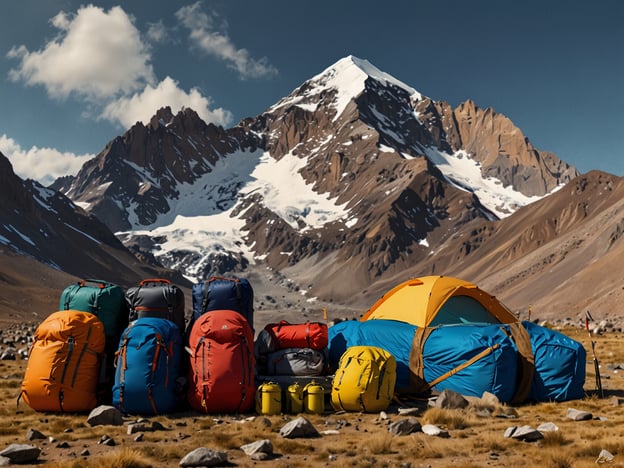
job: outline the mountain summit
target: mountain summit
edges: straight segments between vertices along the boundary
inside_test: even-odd
[[[103,221],[131,250],[195,279],[212,274],[241,271],[258,264],[282,272],[298,284],[304,294],[338,301],[352,298],[384,279],[416,267],[472,220],[499,220],[557,189],[578,175],[577,170],[550,153],[538,151],[510,120],[491,109],[482,109],[469,100],[453,110],[446,102],[434,101],[361,59],[349,55],[306,82],[257,117],[246,118],[230,130],[204,123],[191,108],[173,114],[169,108],[160,109],[147,125],[138,122],[122,136],[115,138],[92,160],[86,163],[76,176],[57,180],[53,186]]]
[[[323,95],[329,92],[336,94],[334,104],[335,118],[339,117],[343,112],[348,104],[366,91],[366,80],[374,80],[388,88],[393,87],[409,95],[410,100],[415,102],[422,99],[422,95],[414,89],[377,68],[365,60],[353,56],[349,56],[340,60],[320,74],[310,79],[294,93],[282,99],[268,110],[273,113],[280,108],[298,105],[313,111],[323,100]]]

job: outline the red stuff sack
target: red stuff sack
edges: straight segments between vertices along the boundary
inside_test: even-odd
[[[269,324],[264,328],[270,335],[276,345],[277,349],[294,348],[308,348],[316,350],[324,350],[328,345],[328,328],[325,323],[315,322],[308,322],[300,324],[291,324],[284,320],[276,324]]]

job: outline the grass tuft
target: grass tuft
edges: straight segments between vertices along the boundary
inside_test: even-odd
[[[154,465],[154,461],[146,460],[145,454],[138,450],[134,449],[123,448],[109,454],[89,459],[88,466],[91,468],[150,468]],[[75,460],[67,462],[54,462],[46,464],[46,467],[53,468],[76,468],[85,467],[84,460]]]
[[[380,432],[382,433],[377,433],[370,436],[367,441],[366,444],[371,453],[376,455],[392,453],[392,446],[394,438],[389,432]]]
[[[423,422],[427,424],[432,424],[440,426],[444,426],[449,429],[464,429],[471,426],[469,419],[466,413],[460,410],[456,410],[439,408],[430,408],[423,414]]]

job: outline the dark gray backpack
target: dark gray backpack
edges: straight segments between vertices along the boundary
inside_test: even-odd
[[[167,319],[176,324],[180,332],[184,334],[185,328],[185,300],[183,291],[178,287],[166,279],[146,279],[140,282],[139,286],[130,288],[126,292],[125,296],[130,309],[129,314],[129,321],[131,322],[139,318],[147,317],[162,318]]]

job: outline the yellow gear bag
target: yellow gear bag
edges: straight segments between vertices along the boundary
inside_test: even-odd
[[[379,412],[387,409],[393,397],[396,383],[396,360],[392,354],[382,348],[370,346],[352,346],[347,349],[340,358],[339,365],[333,380],[331,394],[331,405],[336,410],[370,412]]]

